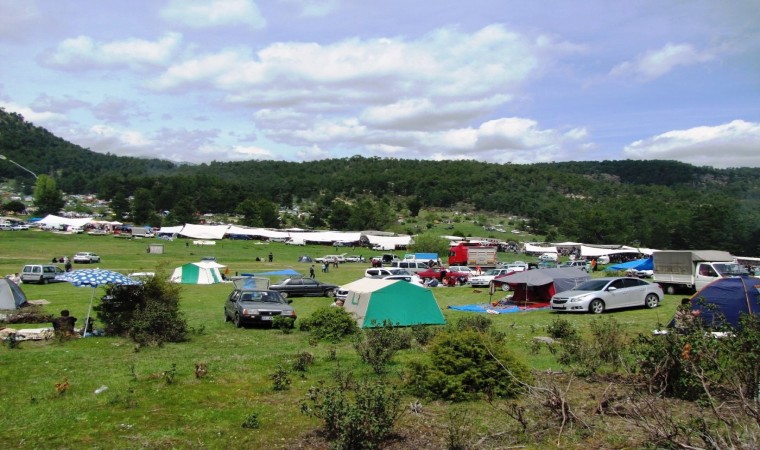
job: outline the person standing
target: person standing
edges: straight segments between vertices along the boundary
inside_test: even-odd
[[[67,257],[69,256],[64,256],[64,264],[65,270],[66,272],[70,272],[72,269],[72,265],[71,260]]]
[[[310,278],[314,279],[315,277],[315,270],[314,265],[311,265],[310,270],[309,268]]]
[[[268,256],[268,262],[273,262],[273,255],[271,251]]]

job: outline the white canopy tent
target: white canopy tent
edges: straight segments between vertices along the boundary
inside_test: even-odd
[[[93,217],[79,218],[67,218],[54,215],[51,214],[40,220],[38,224],[52,227],[64,225],[63,226],[83,227],[87,224],[93,221]]]
[[[219,240],[223,238],[230,226],[228,225],[203,225],[185,224],[179,234],[186,237],[196,239],[206,239]]]

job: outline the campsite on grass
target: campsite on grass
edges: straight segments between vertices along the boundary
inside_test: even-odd
[[[104,258],[99,268],[122,273],[154,273],[178,291],[180,312],[187,325],[184,341],[138,344],[128,336],[98,336],[60,340],[49,333],[43,340],[14,340],[11,332],[50,326],[49,319],[68,309],[80,329],[87,315],[93,289],[79,289],[68,283],[20,285],[28,301],[46,300],[29,311],[45,319],[35,323],[4,323],[0,392],[6,408],[16,413],[2,415],[2,447],[125,447],[180,448],[238,446],[252,448],[329,448],[336,438],[323,433],[324,423],[313,409],[329,388],[334,395],[370,395],[384,385],[386,400],[400,396],[394,408],[393,436],[382,448],[445,447],[452,424],[446,417],[464,409],[472,420],[456,426],[471,427],[472,442],[483,438],[493,446],[529,445],[518,421],[493,413],[493,407],[504,408],[514,400],[527,413],[559,425],[538,399],[525,395],[512,399],[497,397],[486,403],[487,393],[470,392],[458,384],[463,401],[442,400],[420,395],[408,383],[413,380],[436,396],[445,387],[424,376],[440,369],[439,380],[461,367],[473,372],[475,379],[497,386],[510,376],[488,356],[490,351],[504,352],[502,363],[528,367],[535,384],[573,386],[565,399],[586,422],[595,424],[592,430],[565,429],[558,445],[556,428],[549,435],[534,428],[530,440],[542,435],[540,447],[565,447],[565,439],[585,440],[600,448],[635,447],[648,440],[645,431],[616,417],[587,413],[603,399],[604,388],[582,376],[579,364],[560,365],[556,355],[563,353],[558,330],[574,331],[585,338],[605,326],[615,334],[606,346],[615,350],[666,325],[679,308],[681,296],[667,295],[658,308],[612,311],[602,319],[589,315],[561,316],[538,306],[548,294],[564,288],[569,279],[602,276],[575,269],[536,269],[512,275],[521,276],[512,291],[481,289],[464,286],[425,288],[404,282],[364,278],[369,263],[345,263],[314,275],[318,280],[350,289],[344,308],[361,334],[325,341],[299,328],[299,322],[336,310],[330,297],[293,297],[291,304],[298,317],[292,329],[274,321],[271,326],[236,328],[224,323],[224,305],[234,288],[218,270],[229,271],[229,279],[245,274],[268,277],[272,284],[295,273],[308,274],[312,261],[299,258],[305,254],[320,255],[330,251],[318,245],[292,246],[285,243],[247,240],[215,240],[214,246],[186,245],[186,239],[163,240],[162,253],[146,252],[147,239],[111,239],[96,235],[31,232],[0,235],[0,270],[12,274],[28,263],[49,263],[48,254],[65,255],[86,247]],[[0,287],[0,299],[7,305],[19,303],[20,296]],[[108,287],[95,289],[94,310],[103,305]],[[535,261],[523,254],[498,253],[505,264],[517,259]],[[612,363],[602,363],[597,373],[616,373]],[[477,354],[447,354],[452,349],[477,349]],[[105,327],[101,316],[93,313],[96,331]],[[486,306],[480,310],[453,309],[469,305]],[[490,311],[515,307],[508,315]],[[200,262],[208,255],[223,263]],[[379,325],[389,321],[400,326],[390,329]],[[494,435],[508,427],[510,436]],[[481,339],[495,347],[478,347]],[[438,364],[436,358],[449,358],[446,364]],[[382,363],[377,360],[381,354],[390,355]]]

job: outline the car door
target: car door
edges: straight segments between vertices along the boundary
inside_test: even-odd
[[[644,305],[647,292],[648,283],[638,279],[627,279],[625,280],[627,295],[629,301],[628,306],[639,306]]]
[[[617,292],[621,302],[620,307],[627,307],[640,305],[638,299],[641,295],[641,288],[634,282],[638,281],[634,279],[621,279],[616,281],[620,283],[621,286]],[[642,304],[643,302],[643,296],[642,298]]]
[[[229,296],[226,302],[224,307],[225,311],[225,316],[232,318],[234,317],[236,311],[237,301],[240,295],[240,291],[234,290]]]
[[[606,304],[606,309],[613,309],[627,306],[626,303],[626,295],[624,281],[623,279],[616,279],[609,284],[606,290],[605,302]]]
[[[302,286],[301,290],[302,294],[300,295],[318,296],[322,294],[320,286],[316,280],[310,278],[306,278],[301,280],[300,279]]]

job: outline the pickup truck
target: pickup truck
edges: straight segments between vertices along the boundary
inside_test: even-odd
[[[736,263],[734,258],[729,252],[713,250],[688,250],[684,251],[658,251],[653,254],[654,269],[653,274],[653,281],[660,284],[666,294],[674,294],[681,290],[687,293],[693,293],[701,289],[708,284],[722,277],[736,276],[746,273],[742,266]]]

